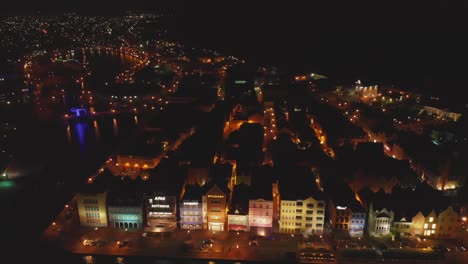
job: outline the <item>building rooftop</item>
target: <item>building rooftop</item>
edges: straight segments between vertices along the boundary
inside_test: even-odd
[[[239,213],[240,214],[246,214],[248,213],[249,201],[249,197],[251,197],[251,194],[252,190],[249,186],[244,184],[235,185],[231,202],[230,205],[228,214],[234,214],[237,209]]]
[[[142,206],[143,197],[143,193],[138,193],[118,192],[108,192],[107,202],[109,206]]]
[[[187,184],[185,187],[185,191],[182,200],[188,201],[189,200],[193,201],[197,201],[201,202],[202,198],[202,197],[206,192],[206,188],[200,186],[196,184]]]

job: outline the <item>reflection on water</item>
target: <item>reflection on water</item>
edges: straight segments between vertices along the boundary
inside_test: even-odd
[[[159,259],[155,257],[148,257],[128,256],[122,257],[100,255],[98,256],[84,256],[80,260],[80,264],[178,264],[182,263],[187,264],[250,264],[254,262],[241,261],[223,260],[183,259]],[[77,263],[75,262],[70,262],[70,264]]]
[[[99,141],[100,137],[99,125],[97,121],[95,119],[93,122],[95,137],[96,135],[96,140]]]
[[[139,120],[136,115],[120,115],[115,117],[111,116],[100,117],[97,119],[83,120],[71,123],[64,127],[66,135],[66,139],[67,145],[77,150],[81,155],[85,155],[93,149],[98,148],[103,144],[108,145],[113,145],[120,139],[130,131],[138,124]]]
[[[83,263],[88,264],[95,264],[96,262],[95,263],[95,258],[93,256],[87,255],[89,256],[84,256],[83,259]]]
[[[72,138],[70,125],[67,125],[66,134],[67,132],[67,140],[69,144],[72,144]]]
[[[113,118],[113,126],[114,136],[117,136],[118,134],[118,123],[116,118]]]
[[[122,257],[117,257],[115,263],[118,264],[125,264],[124,258]]]
[[[87,123],[81,122],[79,122],[75,124],[75,130],[77,134],[77,137],[79,145],[83,147],[84,146],[85,146],[86,141],[85,137],[87,128],[88,128]]]
[[[136,114],[134,117],[135,125],[138,125],[138,118]]]

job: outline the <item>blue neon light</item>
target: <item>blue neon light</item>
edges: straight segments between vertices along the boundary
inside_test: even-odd
[[[76,117],[86,116],[87,114],[87,113],[86,109],[82,108],[71,108],[70,111],[73,112]]]

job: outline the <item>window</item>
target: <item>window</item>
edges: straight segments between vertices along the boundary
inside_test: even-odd
[[[323,210],[319,210],[318,209],[317,214],[323,214],[325,212]]]
[[[306,221],[312,221],[314,219],[311,217],[306,217]]]
[[[322,221],[323,219],[323,217],[317,217],[316,220],[318,221]]]
[[[324,203],[322,202],[320,202],[316,205],[320,208],[323,208],[324,207]]]
[[[299,200],[296,204],[296,206],[303,206],[303,202],[299,202]]]
[[[436,224],[432,224],[432,229],[435,229],[436,228]]]
[[[296,222],[295,225],[297,226],[301,226],[301,222]]]
[[[296,213],[302,213],[302,209],[296,209]]]
[[[321,224],[316,224],[316,227],[323,227],[323,225]]]
[[[313,210],[306,210],[306,214],[313,214]]]
[[[307,223],[305,226],[308,228],[312,227],[314,225],[310,223]]]
[[[433,217],[430,217],[429,220],[430,223],[434,222],[433,221]]]
[[[314,208],[314,204],[313,203],[309,203],[305,206],[307,206],[307,208]]]
[[[426,222],[424,225],[424,229],[427,229],[428,228],[428,224]]]
[[[296,220],[302,220],[302,216],[296,216]]]

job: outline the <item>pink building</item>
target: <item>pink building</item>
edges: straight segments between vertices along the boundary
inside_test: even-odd
[[[262,236],[267,236],[272,233],[273,221],[273,200],[255,199],[257,200],[249,200],[249,222],[250,230],[257,235]]]

